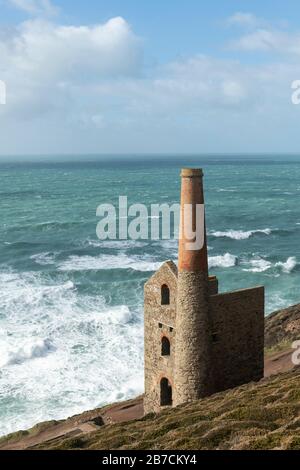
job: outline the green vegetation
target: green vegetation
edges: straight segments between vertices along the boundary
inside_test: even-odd
[[[21,439],[27,437],[33,437],[38,435],[52,426],[52,427],[57,425],[60,423],[57,421],[48,421],[50,422],[46,422],[38,424],[29,430],[27,431],[19,431],[0,438],[0,446],[10,443],[14,442],[18,442]]]
[[[165,411],[159,415],[151,415],[137,421],[112,425],[104,426],[99,430],[86,435],[82,435],[75,438],[60,438],[37,448],[58,449],[142,449],[151,450],[178,449],[182,450],[189,449],[250,449],[300,449],[300,368],[288,373],[276,376],[256,384],[252,383],[179,408]]]
[[[158,415],[152,413],[142,419],[118,424],[101,426],[103,416],[108,412],[111,406],[87,412],[66,421],[45,423],[40,424],[28,431],[21,431],[0,439],[0,447],[22,445],[25,441],[35,449],[75,449],[79,450],[86,449],[121,450],[133,449],[158,450],[196,450],[223,449],[242,450],[281,449],[300,450],[300,367],[287,373],[275,376],[257,383],[251,383],[175,409],[169,409]],[[300,338],[300,304],[271,315],[266,322],[266,356],[290,350],[292,341]],[[85,423],[93,423],[101,427],[90,433],[83,432],[79,426]],[[133,400],[123,403],[123,409],[132,405]],[[34,446],[34,442],[44,442]]]

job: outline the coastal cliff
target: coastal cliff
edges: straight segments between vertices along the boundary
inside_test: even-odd
[[[142,397],[96,410],[59,422],[42,423],[29,431],[23,431],[0,439],[0,450],[20,449],[160,449],[300,449],[300,368],[294,368],[291,359],[291,345],[294,340],[300,339],[300,304],[274,313],[267,318],[265,328],[266,342],[265,378],[258,383],[251,383],[175,409],[169,409],[158,415],[153,414],[143,417],[143,408]]]
[[[290,347],[291,343],[300,339],[300,304],[272,313],[266,320],[265,327],[265,346],[267,349],[278,348],[285,349],[286,347]]]

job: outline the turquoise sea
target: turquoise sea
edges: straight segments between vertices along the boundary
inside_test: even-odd
[[[96,207],[103,203],[118,204],[118,196],[128,196],[129,204],[179,203],[180,168],[184,166],[204,168],[210,272],[218,275],[222,291],[262,284],[266,286],[266,313],[300,302],[300,158],[263,156],[223,157],[140,157],[136,156],[76,161],[31,163],[0,163],[0,435],[26,428],[40,421],[63,418],[106,403],[130,398],[143,392],[143,284],[164,260],[177,258],[177,242],[173,240],[101,241],[96,238]]]

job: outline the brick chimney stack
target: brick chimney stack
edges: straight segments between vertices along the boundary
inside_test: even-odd
[[[181,193],[181,223],[180,231],[182,235],[179,244],[179,271],[198,272],[202,272],[208,274],[208,263],[205,224],[205,220],[196,228],[196,205],[204,206],[203,173],[201,169],[183,169],[181,175],[182,180]],[[196,229],[199,240],[202,236],[201,231],[204,235],[204,245],[199,250],[189,249],[189,244],[194,240],[187,239],[186,232],[190,232],[191,229],[194,233]],[[187,210],[187,214],[192,213],[192,222],[185,214],[185,207],[192,208],[192,211]]]
[[[203,173],[201,169],[183,169],[181,175],[182,179],[181,202],[181,220],[179,250],[178,281],[176,325],[175,377],[174,403],[175,406],[207,396],[211,393],[212,386],[211,379],[211,340],[212,342],[209,309],[208,264],[205,222],[205,216],[200,219],[196,225],[196,213],[197,207],[203,213],[204,200],[203,181]],[[190,233],[196,232],[196,239],[202,240],[201,245],[196,247],[191,245]],[[192,207],[193,220],[185,215],[191,211],[186,209],[187,205]]]

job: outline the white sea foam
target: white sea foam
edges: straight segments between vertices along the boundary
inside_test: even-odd
[[[43,266],[44,265],[55,264],[55,256],[59,253],[54,253],[44,252],[46,253],[41,253],[33,255],[30,258],[38,264]]]
[[[88,239],[85,243],[85,245],[97,248],[97,247],[111,249],[121,249],[126,250],[124,249],[138,248],[142,248],[148,246],[148,242],[137,241],[133,240],[96,240]]]
[[[127,256],[124,252],[117,255],[100,255],[96,257],[88,256],[72,256],[60,264],[58,269],[62,271],[107,270],[118,269],[131,269],[136,271],[147,272],[157,271],[163,262],[154,261],[151,257],[143,256]]]
[[[142,272],[153,272],[157,270],[161,267],[162,263],[161,261],[154,261],[150,256],[128,256],[121,252],[120,255],[101,255],[97,257],[85,256],[72,256],[67,260],[59,264],[59,271],[78,271],[101,270],[124,269],[130,269]],[[209,257],[209,265],[211,268],[218,267],[222,267],[226,268],[235,266],[237,263],[237,257],[227,252],[226,254],[212,257]]]
[[[29,341],[19,347],[10,349],[5,351],[1,351],[0,356],[0,368],[10,365],[19,365],[25,362],[25,361],[37,358],[45,357],[53,348],[49,340],[35,339],[36,340]]]
[[[260,257],[248,260],[245,260],[241,263],[244,265],[251,266],[243,268],[244,271],[249,272],[260,273],[272,270],[273,276],[276,276],[276,270],[276,269],[286,274],[291,273],[297,265],[297,261],[295,257],[291,257],[286,260],[288,261],[282,262],[277,262],[273,264],[269,261]],[[279,275],[277,272],[277,277]]]
[[[248,239],[254,235],[259,233],[261,234],[270,235],[272,232],[272,230],[268,228],[267,229],[259,230],[246,231],[238,230],[218,231],[214,231],[209,234],[217,238],[229,238],[235,240],[244,240]]]
[[[142,312],[139,306],[133,310],[126,305],[109,306],[101,295],[101,283],[98,296],[79,293],[72,281],[67,279],[67,273],[61,273],[55,282],[37,273],[0,273],[0,357],[1,361],[0,404],[7,397],[14,402],[14,406],[1,406],[1,417],[0,436],[35,424],[50,419],[61,419],[118,399],[130,398],[143,392],[143,331]]]
[[[174,259],[178,257],[178,245],[179,241],[175,239],[171,239],[169,240],[161,240],[157,242],[157,245],[161,247],[166,253],[166,256],[170,258]]]
[[[225,268],[234,267],[237,263],[237,257],[229,253],[225,253],[227,254],[211,257],[209,257],[209,267],[212,268],[220,267]]]
[[[285,308],[289,305],[289,299],[283,296],[282,295],[282,294],[277,292],[273,292],[271,296],[267,296],[266,299],[266,312],[267,312],[271,313],[280,309]]]
[[[237,192],[237,189],[225,189],[221,188],[216,191],[218,192]]]
[[[272,263],[262,258],[255,258],[257,259],[253,259],[247,262],[245,262],[251,266],[252,267],[246,268],[242,269],[247,272],[261,273],[266,271],[270,269],[272,267]]]
[[[289,257],[286,262],[277,262],[275,265],[275,267],[277,267],[281,268],[283,272],[288,274],[292,272],[297,265],[297,261],[295,257]]]

